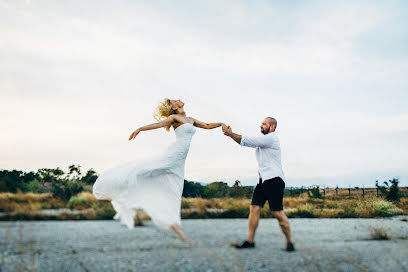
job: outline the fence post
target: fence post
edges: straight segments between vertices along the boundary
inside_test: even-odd
[[[363,183],[362,192],[362,197],[365,198],[365,194],[364,185]]]
[[[338,196],[338,185],[336,185],[336,190],[335,188],[336,194],[336,199]]]
[[[350,184],[348,189],[349,193],[349,200],[351,197],[351,189]]]
[[[377,186],[376,191],[377,199],[379,196],[379,191]]]

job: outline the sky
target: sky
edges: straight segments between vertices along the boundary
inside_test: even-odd
[[[278,122],[277,132],[281,143],[283,169],[286,175],[286,186],[308,186],[316,184],[330,186],[358,186],[373,187],[376,180],[400,179],[401,185],[408,186],[408,4],[404,1],[84,1],[12,1],[0,0],[0,169],[34,171],[40,168],[61,168],[66,171],[70,164],[80,164],[83,172],[93,167],[99,174],[112,167],[133,160],[145,161],[164,152],[175,140],[174,132],[167,132],[163,129],[143,132],[133,141],[128,141],[129,136],[136,128],[154,122],[153,111],[163,98],[183,99],[187,115],[205,122],[223,122],[231,126],[235,133],[247,135],[260,135],[259,126],[265,116],[274,116]],[[185,169],[185,179],[203,182],[224,181],[230,184],[239,179],[244,185],[254,185],[257,179],[257,165],[253,149],[241,147],[217,130],[198,129],[192,141]]]

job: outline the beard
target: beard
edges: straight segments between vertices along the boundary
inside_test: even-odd
[[[261,130],[261,133],[265,135],[269,133],[270,127],[269,127],[265,129],[262,128]]]

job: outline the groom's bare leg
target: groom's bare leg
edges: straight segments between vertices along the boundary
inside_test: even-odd
[[[288,219],[283,210],[279,211],[272,211],[272,213],[278,221],[281,229],[285,236],[287,244],[288,243],[292,243],[291,237],[290,226]]]
[[[248,220],[248,232],[247,241],[251,243],[253,243],[256,230],[259,223],[259,222],[261,207],[256,205],[251,205],[250,208],[250,212]]]

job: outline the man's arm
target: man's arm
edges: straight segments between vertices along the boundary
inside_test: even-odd
[[[233,139],[233,140],[239,144],[241,144],[242,138],[242,136],[238,134],[232,132],[232,130],[230,126],[226,127],[223,126],[223,129],[224,135],[228,136]]]
[[[274,144],[274,138],[264,135],[265,136],[253,137],[249,137],[240,135],[233,133],[230,127],[229,126],[222,129],[225,135],[230,137],[239,144],[243,146],[252,147],[252,148],[261,147],[265,148],[266,147],[272,147]]]

